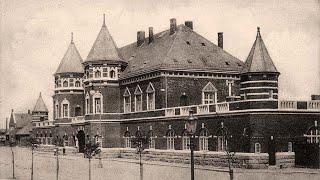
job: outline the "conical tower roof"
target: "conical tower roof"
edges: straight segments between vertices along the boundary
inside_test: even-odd
[[[38,99],[34,107],[33,112],[48,112],[48,110],[42,98],[41,93],[41,91]]]
[[[55,74],[66,73],[84,73],[83,67],[82,64],[83,61],[73,41],[73,33],[71,33],[71,41],[69,46],[64,56],[63,57]]]
[[[260,29],[258,26],[257,30],[257,34],[256,39],[253,45],[245,63],[242,73],[257,72],[274,72],[278,73],[278,72],[271,58],[263,41],[260,33]]]
[[[105,60],[118,61],[122,61],[123,58],[121,56],[115,43],[106,26],[105,21],[105,16],[104,14],[103,24],[101,29],[89,53],[87,57],[86,61],[96,61]]]
[[[15,122],[13,112],[13,108],[11,111],[11,114],[9,122],[9,127],[15,126]]]

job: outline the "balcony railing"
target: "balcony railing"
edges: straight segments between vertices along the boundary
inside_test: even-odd
[[[297,109],[297,101],[289,101],[279,100],[278,103],[278,108],[281,109]]]
[[[314,110],[320,110],[320,101],[308,101],[307,104],[307,109]]]
[[[81,123],[85,121],[85,120],[84,116],[78,116],[71,118],[71,122],[74,123]]]

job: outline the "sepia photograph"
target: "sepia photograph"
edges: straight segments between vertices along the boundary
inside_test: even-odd
[[[0,180],[224,180],[320,180],[320,0],[93,0],[0,0]]]

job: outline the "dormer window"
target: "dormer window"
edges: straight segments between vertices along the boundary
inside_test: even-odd
[[[202,93],[202,103],[205,104],[209,104],[216,103],[217,101],[217,90],[211,82],[210,82],[203,88]]]
[[[147,95],[147,110],[154,110],[155,108],[155,90],[152,84],[153,83],[149,83],[149,84],[146,91]]]
[[[76,81],[75,83],[75,87],[80,87],[81,86],[80,81]]]
[[[100,78],[101,77],[101,73],[98,69],[95,73],[95,78]]]
[[[68,87],[68,81],[64,81],[63,83],[63,87]]]
[[[123,95],[124,99],[124,112],[126,113],[131,112],[131,94],[128,88],[127,87]]]

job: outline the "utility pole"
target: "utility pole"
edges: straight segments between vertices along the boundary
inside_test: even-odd
[[[13,147],[13,143],[11,140],[10,144],[11,148],[12,160],[12,166],[13,170],[12,168],[13,172],[12,170],[13,175],[12,173],[13,176],[13,179],[15,179],[15,161]]]
[[[31,151],[32,149],[32,158],[31,171],[31,180],[33,180],[33,160],[34,148],[32,147]]]

